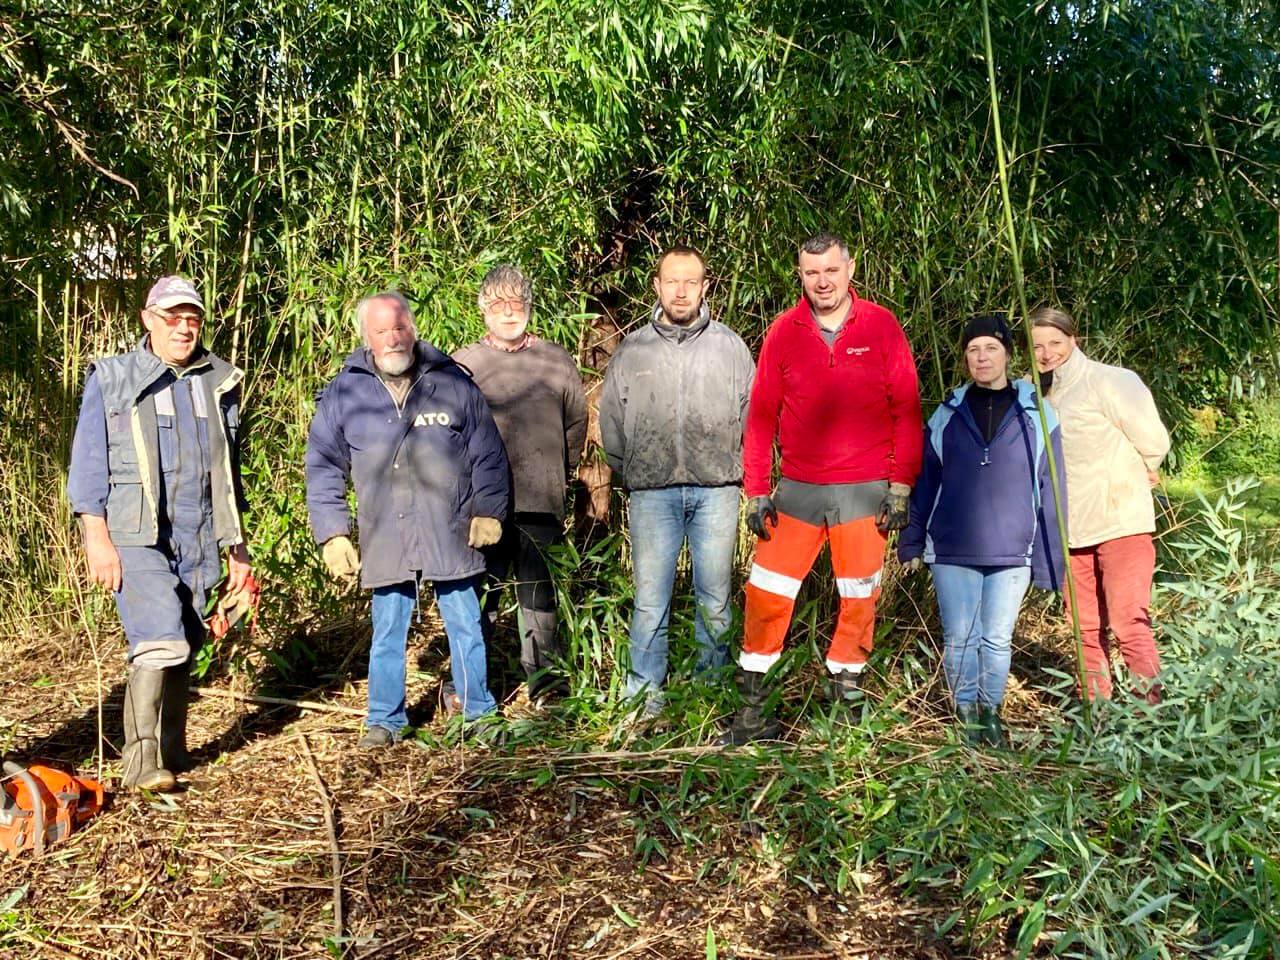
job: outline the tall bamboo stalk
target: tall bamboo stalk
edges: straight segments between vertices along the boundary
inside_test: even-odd
[[[1014,222],[996,82],[988,0],[983,0],[983,34],[1004,222],[1011,258],[1016,290],[1029,352],[1033,360],[1029,365],[1038,397],[1043,397],[1038,370],[1034,361],[1034,340],[1023,274],[1020,247]],[[1071,570],[1065,503],[1059,480],[1057,459],[1049,439],[1050,431],[1044,406],[1042,401],[1037,407],[1045,439],[1062,552],[1064,578],[1070,613],[1085,726],[1091,730],[1091,707],[1087,673],[1085,667],[1077,594]]]

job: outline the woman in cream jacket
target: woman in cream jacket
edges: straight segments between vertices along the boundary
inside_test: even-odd
[[[1036,357],[1043,393],[1059,413],[1067,479],[1070,567],[1077,594],[1089,696],[1111,697],[1112,686],[1107,629],[1114,635],[1138,695],[1158,702],[1160,658],[1153,639],[1149,610],[1155,558],[1154,542],[1155,516],[1151,487],[1158,481],[1158,470],[1171,444],[1149,390],[1133,371],[1091,360],[1078,345],[1075,320],[1061,310],[1041,306],[1031,314]]]

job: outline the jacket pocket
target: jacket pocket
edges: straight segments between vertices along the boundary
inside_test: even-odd
[[[109,490],[106,509],[108,529],[109,533],[138,534],[141,530],[144,501],[142,484],[138,482],[125,482],[113,481]]]
[[[162,469],[165,474],[171,474],[176,471],[177,463],[177,441],[174,416],[158,414],[156,418],[158,439],[158,450]]]
[[[128,411],[110,410],[107,416],[108,429],[107,433],[109,466],[113,473],[117,472],[118,465],[132,465],[136,468],[138,457],[132,432],[132,427]],[[127,468],[124,473],[128,474]]]

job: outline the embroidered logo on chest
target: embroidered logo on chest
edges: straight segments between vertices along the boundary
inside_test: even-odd
[[[854,346],[846,348],[846,354],[848,355],[861,356],[870,350],[870,346]]]
[[[441,411],[435,412],[425,412],[420,414],[414,419],[414,427],[435,426],[448,426],[451,422],[451,417],[447,412]]]

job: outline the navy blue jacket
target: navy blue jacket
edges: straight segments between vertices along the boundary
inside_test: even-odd
[[[898,554],[903,562],[922,556],[925,562],[973,566],[1030,566],[1037,587],[1059,590],[1063,581],[1062,551],[1045,441],[1034,388],[1025,381],[1016,381],[1017,396],[988,445],[964,400],[969,383],[951,392],[930,418],[925,430],[923,468],[912,494],[910,523],[900,536]],[[1051,405],[1044,406],[1059,477],[1059,488],[1065,506],[1066,493],[1058,418]]]
[[[372,588],[418,578],[441,581],[463,579],[485,571],[485,558],[467,544],[472,517],[506,518],[509,499],[509,468],[505,449],[485,399],[463,367],[425,341],[416,342],[413,381],[402,408],[398,408],[389,389],[378,376],[366,348],[353,351],[336,377],[321,392],[310,428],[305,462],[308,509],[315,538],[320,544],[337,535],[349,535],[351,527],[346,495],[349,477],[355,482],[363,587]]]

